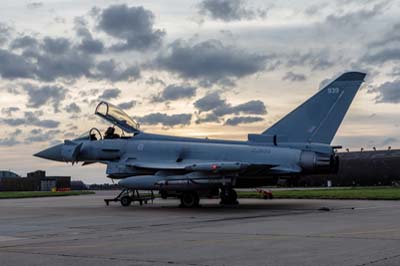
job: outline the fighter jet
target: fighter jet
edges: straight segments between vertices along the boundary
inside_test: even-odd
[[[248,134],[248,141],[218,140],[171,136],[152,134],[141,130],[138,123],[119,108],[107,102],[100,102],[94,113],[112,124],[103,134],[96,128],[92,128],[87,135],[73,140],[65,140],[63,144],[57,145],[36,153],[35,156],[56,161],[88,164],[93,163],[107,164],[106,174],[113,179],[118,179],[121,186],[131,190],[158,190],[162,198],[173,197],[179,198],[183,207],[194,207],[199,205],[200,197],[208,195],[219,195],[223,204],[237,204],[237,194],[234,188],[248,188],[262,186],[267,181],[269,176],[283,174],[287,175],[331,173],[337,171],[339,162],[334,150],[340,146],[331,146],[332,141],[350,105],[366,75],[358,72],[347,72],[340,76],[265,131],[258,134]],[[116,126],[121,130],[122,134],[116,134]]]

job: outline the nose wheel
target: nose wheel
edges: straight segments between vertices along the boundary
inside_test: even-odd
[[[222,188],[220,194],[220,200],[221,198],[220,204],[225,205],[235,205],[239,204],[239,203],[237,199],[237,194],[235,190],[231,188]]]

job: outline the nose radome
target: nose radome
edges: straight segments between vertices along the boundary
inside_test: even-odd
[[[35,154],[34,155],[34,156],[46,159],[58,161],[64,161],[62,157],[61,151],[62,149],[63,144],[59,144],[41,151]]]

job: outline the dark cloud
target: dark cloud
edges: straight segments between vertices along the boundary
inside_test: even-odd
[[[98,97],[101,99],[108,100],[112,99],[117,98],[120,96],[121,92],[121,90],[117,88],[111,88],[113,89],[108,89],[104,90],[102,94]]]
[[[79,113],[81,112],[81,108],[75,103],[72,103],[68,105],[64,108],[66,112],[71,113]]]
[[[194,103],[194,105],[200,112],[204,112],[212,110],[222,106],[224,106],[226,105],[226,101],[222,99],[221,98],[218,92],[214,92],[214,93],[207,94],[207,95],[201,98]]]
[[[247,7],[244,0],[204,0],[199,3],[198,7],[198,11],[200,15],[206,16],[212,19],[217,20],[221,20],[226,22],[235,21],[246,20],[250,20],[255,19],[261,17],[265,17],[267,11],[260,9],[256,9]]]
[[[261,117],[243,116],[238,116],[236,117],[230,118],[225,121],[225,125],[235,126],[239,124],[245,124],[257,122],[265,120]]]
[[[53,81],[59,78],[63,78],[69,81],[85,76],[91,77],[90,69],[94,66],[94,58],[87,53],[83,53],[72,44],[68,39],[62,38],[54,38],[46,37],[42,40],[38,40],[28,36],[24,36],[16,39],[12,42],[11,47],[23,49],[21,54],[1,49],[0,50],[0,75],[4,78],[8,79],[25,78],[33,78],[44,81]],[[35,44],[34,46],[29,44]]]
[[[29,48],[35,47],[35,49],[38,45],[38,40],[30,36],[21,36],[23,37],[18,37],[13,40],[10,45],[10,46],[12,49]]]
[[[10,52],[6,50],[0,49],[0,74],[2,78],[9,79],[26,78],[30,78],[34,77],[35,67],[33,64],[21,56]]]
[[[234,106],[227,104],[217,107],[214,111],[215,114],[219,116],[223,116],[229,114],[240,114],[238,113],[247,114],[259,114],[259,115],[267,113],[266,108],[263,102],[259,100],[253,100],[248,102]]]
[[[74,20],[74,24],[75,24],[74,28],[76,33],[79,38],[81,38],[81,41],[77,46],[78,49],[85,53],[94,54],[101,54],[104,50],[104,44],[101,40],[93,38],[92,34],[89,29],[88,29],[86,20],[82,17],[76,17]]]
[[[220,117],[213,113],[209,113],[202,117],[200,116],[195,120],[196,124],[207,123],[219,123],[221,121]]]
[[[169,115],[162,113],[154,113],[141,117],[137,117],[137,119],[140,123],[150,125],[156,125],[160,124],[167,127],[171,127],[179,125],[183,126],[185,125],[189,125],[191,121],[192,115],[193,114],[177,114]]]
[[[24,117],[20,118],[14,118],[0,119],[0,122],[7,125],[12,126],[21,126],[19,125],[28,126],[34,126],[46,128],[54,128],[58,127],[59,123],[58,121],[52,120],[46,119],[48,120],[41,120],[38,115],[32,112],[24,112]]]
[[[52,86],[46,85],[38,87],[34,86],[30,84],[25,84],[23,88],[27,92],[28,96],[28,100],[27,107],[39,108],[44,106],[48,104],[52,104],[55,112],[58,112],[62,101],[65,99],[66,94],[68,90],[61,86]]]
[[[58,78],[65,78],[71,80],[73,80],[84,76],[89,77],[91,76],[90,70],[94,65],[94,58],[88,54],[80,52],[79,49],[75,49],[68,40],[61,38],[50,38],[48,37],[44,39],[43,49],[38,53],[25,54],[30,57],[31,57],[37,61],[37,67],[36,75],[43,80],[48,81],[52,81]]]
[[[112,59],[108,60],[102,61],[98,63],[96,68],[98,72],[93,76],[99,79],[104,79],[109,80],[113,82],[122,81],[132,81],[140,78],[141,75],[139,66],[133,65],[134,66],[129,66],[125,68],[119,65]]]
[[[221,99],[221,98],[218,92],[214,92],[203,97],[198,100],[193,105],[198,109],[200,113],[203,112],[212,111],[214,115],[218,117],[223,116],[230,114],[257,114],[261,115],[262,114],[266,114],[267,112],[265,105],[262,101],[258,100],[254,100],[241,104],[235,106],[227,103],[225,99]]]
[[[10,116],[13,115],[11,114],[20,110],[20,108],[18,107],[9,107],[5,108],[2,108],[1,111],[3,114]]]
[[[41,2],[31,2],[27,4],[27,8],[30,9],[37,9],[43,7],[44,4]]]
[[[116,51],[137,50],[146,50],[152,48],[159,47],[166,32],[158,29],[154,29],[154,15],[151,11],[147,10],[142,7],[129,7],[124,4],[122,5],[113,5],[105,9],[103,9],[99,15],[98,28],[121,41],[117,44],[111,46],[111,49]]]
[[[86,53],[94,54],[98,54],[102,53],[104,49],[104,45],[102,41],[93,39],[85,38],[87,39],[83,39],[81,43],[78,46],[79,49]]]
[[[131,108],[135,106],[137,103],[136,101],[132,100],[133,101],[125,102],[118,104],[118,107],[122,109],[125,109],[126,110]]]
[[[288,72],[283,76],[282,80],[285,80],[295,82],[305,81],[306,80],[306,76],[304,74],[300,74],[294,73],[290,71]]]
[[[377,103],[400,103],[400,80],[396,80],[392,82],[386,82],[378,87],[378,88],[372,90],[372,92],[374,92],[378,93],[377,97],[375,99]]]
[[[175,101],[173,100],[192,98],[196,93],[197,88],[196,87],[184,84],[178,85],[180,84],[171,84],[164,88],[159,94],[152,97],[152,102],[158,102]]]
[[[56,54],[60,54],[64,53],[69,50],[71,46],[71,42],[68,39],[64,38],[59,38],[45,37],[43,40],[43,50],[47,52],[47,53]]]
[[[156,58],[155,63],[156,67],[178,74],[181,78],[188,79],[199,79],[210,83],[217,82],[222,82],[228,79],[236,79],[259,72],[265,69],[267,61],[267,56],[259,54],[246,52],[232,46],[225,46],[220,40],[209,40],[195,44],[191,44],[182,40],[177,40],[169,45],[167,49]]]

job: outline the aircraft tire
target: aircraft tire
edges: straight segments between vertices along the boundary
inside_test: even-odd
[[[186,208],[191,208],[199,206],[199,202],[200,200],[199,196],[197,192],[189,191],[187,192],[183,192],[181,196],[180,197],[181,205],[179,206]]]
[[[238,204],[237,198],[237,194],[235,190],[231,188],[226,188],[221,190],[220,199],[221,197],[221,204],[234,205]]]
[[[130,206],[131,202],[132,204],[132,199],[128,196],[123,196],[120,200],[120,202],[122,206],[126,207]]]

